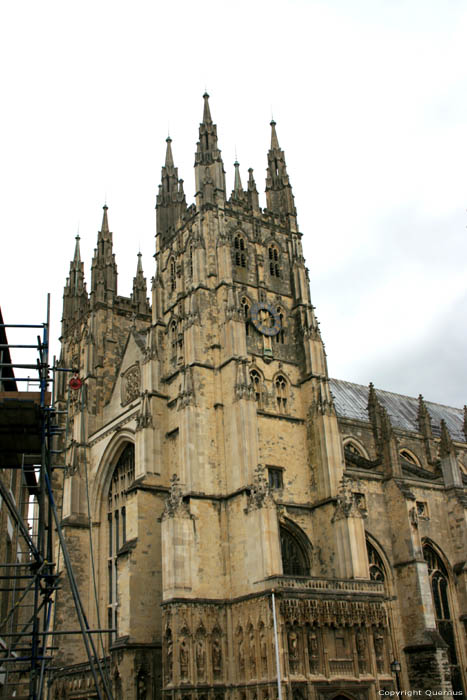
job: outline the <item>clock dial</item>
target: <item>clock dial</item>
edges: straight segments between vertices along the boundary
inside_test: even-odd
[[[279,315],[272,305],[266,302],[258,302],[253,305],[251,309],[251,320],[256,329],[261,333],[267,336],[274,336],[278,334],[281,329],[281,324]]]

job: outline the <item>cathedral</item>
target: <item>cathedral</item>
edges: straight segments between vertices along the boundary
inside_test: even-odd
[[[195,202],[188,205],[168,139],[156,206],[156,259],[150,303],[140,255],[130,298],[118,296],[116,264],[106,205],[92,263],[88,292],[77,239],[63,298],[61,367],[74,369],[74,379],[62,372],[56,398],[64,417],[65,472],[56,477],[56,495],[62,510],[62,525],[85,610],[109,679],[103,697],[144,700],[373,700],[405,690],[461,696],[466,688],[467,580],[467,413],[462,410],[330,378],[322,339],[311,297],[291,183],[273,120],[267,162],[266,207],[262,209],[252,168],[245,188],[236,162],[233,192],[226,192],[225,171],[206,93],[195,156]],[[75,634],[58,634],[48,697],[54,700],[97,697],[81,637]],[[79,628],[66,579],[56,598],[54,630],[61,633]]]

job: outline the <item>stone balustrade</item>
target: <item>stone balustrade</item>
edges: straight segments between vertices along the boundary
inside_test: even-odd
[[[384,585],[381,581],[363,580],[335,579],[329,579],[310,577],[276,576],[267,579],[261,583],[267,583],[269,588],[275,589],[278,591],[286,589],[295,589],[298,591],[307,591],[333,593],[348,593],[371,594],[380,596],[384,594]]]

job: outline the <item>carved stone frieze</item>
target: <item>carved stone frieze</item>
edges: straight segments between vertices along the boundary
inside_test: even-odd
[[[384,604],[379,602],[371,602],[339,600],[293,599],[280,600],[280,610],[286,622],[291,625],[297,622],[301,624],[315,624],[320,626],[333,625],[378,625],[387,626],[387,614]]]

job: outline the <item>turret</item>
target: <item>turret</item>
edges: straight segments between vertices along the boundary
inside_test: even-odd
[[[287,172],[284,152],[280,149],[277,135],[275,127],[277,125],[273,119],[270,124],[271,126],[271,145],[268,155],[268,162],[266,182],[266,195],[267,209],[280,216],[288,216],[291,222],[291,227],[296,229],[296,212],[292,190]]]
[[[165,164],[162,168],[161,182],[157,196],[156,213],[156,217],[157,235],[161,237],[159,244],[160,245],[168,239],[178,226],[187,208],[185,195],[183,187],[183,180],[178,178],[178,169],[174,165],[171,145],[172,140],[169,136],[166,140],[167,146]]]
[[[212,121],[209,104],[209,96],[206,92],[203,96],[204,101],[203,120],[199,128],[199,139],[195,156],[195,173],[196,203],[198,208],[207,205],[219,204],[223,206],[226,194],[225,179],[225,173],[221,156],[221,152],[218,148],[217,139],[217,127]]]
[[[112,251],[112,234],[109,229],[107,212],[109,208],[105,204],[103,208],[104,211],[101,229],[98,233],[97,246],[94,251],[91,269],[91,304],[93,307],[97,303],[111,303],[117,294],[117,268],[115,260],[115,256]]]
[[[71,324],[83,316],[88,308],[89,302],[84,275],[83,264],[80,257],[79,235],[77,235],[76,240],[74,256],[70,264],[70,270],[64,290],[63,301],[62,335],[64,335]]]

